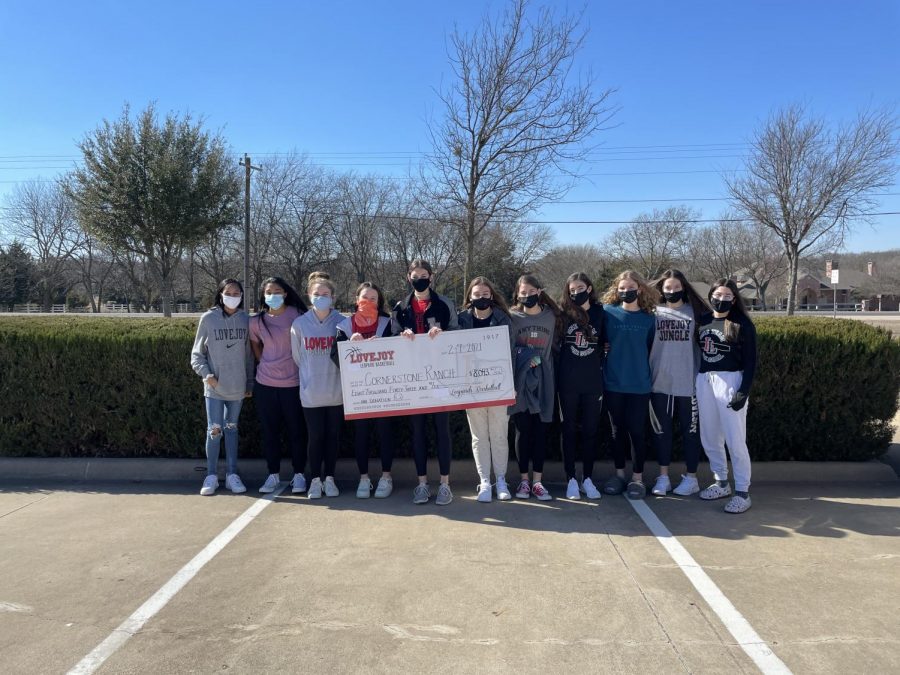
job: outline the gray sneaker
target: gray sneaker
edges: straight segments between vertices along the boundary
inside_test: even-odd
[[[424,504],[428,502],[431,496],[430,490],[427,484],[418,484],[414,490],[413,504]]]
[[[449,485],[445,483],[441,483],[438,490],[435,504],[441,506],[450,504],[453,499],[453,495]]]
[[[392,483],[392,479],[382,476],[379,480],[374,494],[375,498],[386,498],[391,495],[393,486]]]

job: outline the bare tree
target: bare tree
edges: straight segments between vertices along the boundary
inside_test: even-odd
[[[672,267],[685,258],[693,224],[699,217],[699,212],[684,205],[652,210],[652,213],[639,215],[629,224],[616,229],[605,241],[604,248],[634,267],[647,279],[657,278],[666,268]]]
[[[118,263],[115,254],[108,250],[95,238],[89,234],[85,234],[81,248],[74,257],[81,284],[88,298],[93,313],[100,312],[107,280],[111,277]]]
[[[562,288],[568,276],[576,272],[585,272],[597,284],[600,273],[600,263],[602,256],[599,246],[592,244],[569,244],[554,247],[548,250],[545,255],[535,262],[534,269],[539,279],[550,289]]]
[[[748,280],[753,283],[762,308],[767,309],[766,296],[767,289],[774,280],[782,278],[787,270],[786,256],[780,241],[773,231],[761,223],[741,220],[737,215],[727,212],[721,215],[718,222],[695,230],[691,238],[688,257],[692,274],[710,282],[718,278],[734,278],[739,281]]]
[[[486,17],[472,36],[455,31],[449,40],[455,84],[439,94],[445,112],[442,122],[429,125],[432,148],[428,161],[432,202],[439,206],[439,214],[459,214],[465,245],[464,277],[468,278],[478,236],[496,219],[511,221],[535,209],[540,203],[561,197],[572,182],[559,179],[558,175],[573,177],[577,164],[591,148],[584,143],[610,119],[614,111],[607,103],[612,90],[596,91],[592,77],[576,80],[572,72],[575,57],[583,47],[584,33],[580,27],[580,16],[556,16],[550,7],[539,7],[532,21],[527,18],[528,0],[511,0],[504,14],[496,20]]]
[[[900,148],[896,139],[897,118],[887,111],[861,113],[854,122],[832,132],[823,120],[810,117],[801,105],[792,105],[775,113],[755,135],[744,176],[726,176],[725,180],[735,207],[750,218],[771,228],[781,239],[789,265],[788,314],[794,314],[800,258],[812,247],[827,240],[830,249],[838,248],[853,223],[867,220],[867,215],[878,203],[873,192],[892,185],[896,171],[894,160]]]
[[[350,173],[338,178],[335,199],[336,211],[333,215],[335,243],[344,260],[352,268],[357,284],[370,278],[376,267],[381,247],[380,244],[383,234],[382,220],[388,215],[388,209],[394,205],[392,198],[394,188],[390,181],[373,175],[361,176]]]
[[[44,311],[50,311],[55,294],[70,283],[68,272],[73,257],[83,244],[84,236],[76,221],[74,205],[60,184],[43,182],[39,179],[18,184],[8,199],[6,220],[12,237],[24,244],[32,254],[34,281],[40,294]]]

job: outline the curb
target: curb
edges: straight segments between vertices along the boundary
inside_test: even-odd
[[[127,482],[169,481],[201,482],[206,470],[205,459],[129,458],[0,458],[0,481],[104,481]],[[863,462],[758,462],[753,464],[753,483],[814,482],[890,482],[898,480],[900,465],[900,445],[894,444],[883,459]],[[261,458],[241,461],[238,470],[247,484],[263,481],[268,473],[264,462]],[[469,460],[454,460],[451,470],[451,479],[453,483],[478,482],[474,461]],[[416,473],[413,460],[406,458],[395,460],[392,471],[395,481],[413,483]],[[357,481],[358,475],[355,460],[342,459],[337,462],[336,478],[341,481]],[[545,466],[545,483],[565,484],[565,472],[561,462],[548,462]],[[613,473],[613,464],[607,460],[595,464],[595,480],[601,480]],[[281,478],[288,479],[293,473],[290,462],[284,459],[281,468]],[[430,479],[436,482],[438,475],[437,461],[430,459],[428,470]],[[659,473],[657,463],[648,462],[645,471],[646,476],[653,478]],[[370,462],[370,475],[376,478],[380,475],[380,464],[373,458]],[[676,477],[684,472],[684,463],[674,462],[669,470]],[[708,464],[700,463],[701,482],[710,476]],[[507,475],[514,478],[518,473],[513,459]],[[223,478],[224,462],[219,461],[219,474]]]

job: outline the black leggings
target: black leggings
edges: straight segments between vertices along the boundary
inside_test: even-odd
[[[340,433],[343,419],[343,406],[304,407],[303,411],[308,431],[310,470],[310,477],[323,479],[328,476],[334,476],[338,452]]]
[[[429,417],[433,418],[435,426],[437,451],[440,475],[444,476],[449,475],[451,460],[450,416],[448,412],[437,412],[425,414],[411,415],[410,418],[412,426],[414,459],[418,476],[427,476],[427,452],[426,421]]]
[[[286,429],[288,446],[292,460],[294,473],[303,473],[307,458],[307,440],[306,427],[299,400],[299,386],[289,387],[272,387],[256,382],[254,389],[254,399],[260,423],[264,457],[270,474],[280,473],[282,432]]]
[[[525,412],[521,412],[513,415],[516,432],[515,439],[515,447],[520,473],[525,474],[529,471],[529,460],[534,472],[542,473],[547,447],[547,432],[550,425],[541,421],[539,413],[533,414]]]
[[[602,403],[602,393],[572,393],[560,391],[559,398],[562,423],[562,447],[567,480],[575,478],[575,463],[577,428],[579,421],[581,427],[583,479],[591,479],[597,452]]]
[[[633,473],[643,473],[646,451],[645,426],[648,418],[650,394],[634,394],[606,391],[604,396],[612,428],[614,462],[617,470],[624,469],[629,453],[629,437],[633,458]]]
[[[652,412],[651,425],[654,431],[652,441],[660,466],[669,466],[671,462],[673,439],[673,418],[677,416],[682,438],[683,450],[687,473],[696,473],[699,465],[700,445],[697,402],[694,396],[674,396],[661,393],[651,393]]]
[[[360,475],[369,473],[369,432],[373,425],[377,432],[380,454],[382,472],[391,472],[394,450],[393,425],[391,417],[381,417],[377,418],[364,418],[354,421],[354,442],[356,459]]]

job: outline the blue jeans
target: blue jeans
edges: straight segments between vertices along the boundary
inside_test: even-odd
[[[207,420],[206,452],[207,458],[207,475],[217,475],[217,465],[221,442],[224,436],[226,462],[226,474],[237,473],[238,437],[238,420],[244,399],[233,401],[227,401],[215,398],[205,397]]]

